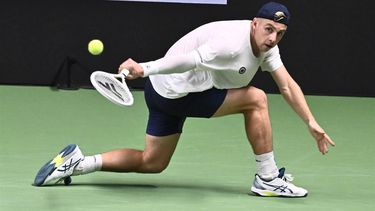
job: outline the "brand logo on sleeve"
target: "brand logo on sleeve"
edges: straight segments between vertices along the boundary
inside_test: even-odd
[[[239,70],[239,74],[244,74],[246,72],[246,68],[245,67],[241,67]]]

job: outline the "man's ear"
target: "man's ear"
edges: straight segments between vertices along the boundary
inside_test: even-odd
[[[255,17],[254,17],[252,21],[252,24],[251,24],[253,28],[257,26],[259,23],[259,19]]]

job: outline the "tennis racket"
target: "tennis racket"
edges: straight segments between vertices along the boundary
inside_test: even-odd
[[[133,104],[134,100],[133,96],[128,87],[126,83],[125,78],[129,73],[128,69],[124,69],[118,74],[114,74],[106,72],[100,71],[95,71],[90,75],[90,80],[95,89],[102,95],[113,103],[122,106],[130,106]]]

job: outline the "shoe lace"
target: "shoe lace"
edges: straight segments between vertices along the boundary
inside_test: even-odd
[[[73,162],[73,158],[71,158],[69,163],[67,163],[62,166],[61,165],[61,169],[57,169],[57,171],[62,172],[64,173],[68,171],[72,168],[74,169],[81,160],[82,159],[79,159]]]
[[[284,174],[284,178],[283,176],[284,181],[290,182],[294,180],[294,176],[293,178],[292,174]]]
[[[280,169],[279,170],[279,176],[277,176],[287,182],[290,182],[294,180],[294,176],[293,178],[292,174],[285,174],[285,169],[284,167]]]

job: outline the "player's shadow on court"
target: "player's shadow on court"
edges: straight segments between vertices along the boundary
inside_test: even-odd
[[[246,191],[237,187],[219,186],[213,184],[209,185],[198,184],[174,183],[161,183],[156,185],[152,184],[137,184],[115,183],[101,183],[94,182],[90,183],[74,183],[70,185],[74,187],[83,186],[100,188],[105,189],[110,189],[120,191],[118,190],[127,191],[131,191],[135,190],[139,191],[143,189],[146,191],[154,190],[155,191],[176,191],[203,192],[201,193],[208,192],[212,192],[230,194],[235,194],[235,195],[247,193]]]
[[[112,189],[134,188],[142,189],[152,189],[157,188],[159,187],[155,185],[143,184],[132,184],[114,183],[75,183],[68,186],[72,186],[74,187],[79,186],[85,186],[90,187],[88,186],[95,187]]]

